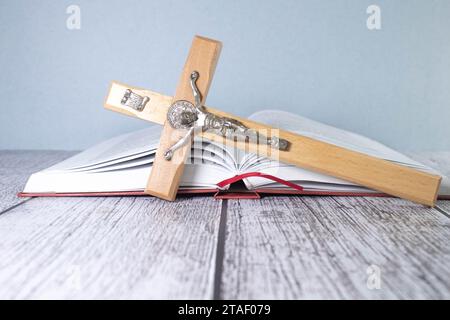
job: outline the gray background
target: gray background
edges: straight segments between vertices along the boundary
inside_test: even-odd
[[[173,94],[193,36],[199,34],[222,40],[224,46],[207,104],[244,117],[259,109],[276,108],[293,112],[366,135],[401,150],[450,150],[450,1],[374,1],[357,0],[339,1],[151,1],[34,1],[0,0],[0,94],[1,100],[0,149],[81,149],[117,134],[145,127],[146,123],[104,110],[102,106],[109,82],[113,79],[167,94]],[[366,9],[371,3],[381,6],[382,30],[371,31],[366,28]],[[70,31],[66,27],[66,7],[75,3],[81,7],[81,30]]]

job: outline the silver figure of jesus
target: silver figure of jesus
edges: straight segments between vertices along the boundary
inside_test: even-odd
[[[170,125],[176,129],[183,129],[187,130],[186,134],[178,141],[167,150],[164,154],[165,160],[171,160],[174,152],[192,139],[195,130],[209,131],[215,133],[228,139],[243,141],[248,142],[264,143],[272,148],[285,151],[289,148],[289,143],[286,139],[281,139],[275,136],[270,137],[266,137],[254,130],[247,127],[241,122],[231,118],[217,116],[205,110],[201,103],[201,95],[196,84],[199,74],[197,71],[193,71],[190,76],[190,82],[195,102],[195,106],[188,101],[182,100],[175,101],[170,107],[167,115],[167,119]]]

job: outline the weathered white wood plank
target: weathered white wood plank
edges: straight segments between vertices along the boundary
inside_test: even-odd
[[[63,151],[0,151],[0,213],[5,210],[24,201],[26,199],[17,197],[17,193],[22,191],[29,176],[33,173],[50,166],[76,153],[77,152]]]
[[[447,215],[450,216],[450,200],[441,200],[440,202],[439,200],[437,204],[439,208],[445,212],[446,212]]]
[[[448,238],[448,218],[440,212],[396,199],[296,197],[274,197],[256,201],[230,201],[221,296],[227,298],[421,298],[449,298],[449,273],[444,268],[449,265],[449,251],[444,247]],[[221,203],[208,198],[181,199],[171,206],[154,198],[90,198],[34,199],[0,216],[0,298],[211,298],[213,289],[214,263]],[[55,163],[72,154],[61,152],[2,152],[0,158],[0,212],[20,202],[15,193],[21,190],[29,174]],[[447,174],[448,158],[445,153],[432,153],[428,156],[414,158]],[[376,264],[381,270],[381,290],[369,290],[366,285],[368,264]],[[448,201],[439,201],[437,205],[448,210],[450,206]]]
[[[249,298],[254,299],[287,299],[320,298],[331,299],[346,298],[450,298],[450,249],[448,245],[450,220],[438,211],[398,199],[385,198],[277,197],[268,197],[259,201],[233,200],[228,203],[227,228],[221,290],[222,297],[229,299]],[[367,271],[371,264],[380,269],[381,289],[370,290],[367,285],[368,276]]]
[[[111,197],[107,198],[36,198],[24,203],[0,216],[0,299],[30,298],[34,299],[55,298],[59,299],[118,298],[170,298],[203,299],[212,297],[217,233],[222,203],[209,197],[181,198],[171,203],[148,197]]]

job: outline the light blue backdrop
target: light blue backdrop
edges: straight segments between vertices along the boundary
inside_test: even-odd
[[[364,0],[254,1],[109,1],[0,0],[0,96],[1,102],[0,149],[81,149],[109,137],[146,126],[146,123],[104,110],[102,104],[111,79],[169,94],[173,94],[193,36],[199,34],[222,40],[224,46],[207,104],[243,116],[260,109],[277,108],[290,111],[369,136],[401,150],[450,150],[450,0],[368,1]],[[367,7],[373,3],[381,7],[382,30],[371,31],[366,27]],[[66,29],[66,9],[71,3],[81,7],[81,30]]]

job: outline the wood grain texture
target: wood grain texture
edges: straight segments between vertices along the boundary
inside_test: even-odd
[[[77,152],[65,151],[10,151],[4,150],[0,152],[0,213],[7,209],[24,201],[26,199],[17,197],[17,193],[23,190],[23,188],[29,176],[33,173],[50,166],[76,153]]]
[[[174,152],[172,159],[168,162],[164,157],[164,153],[185,135],[187,131],[174,129],[168,122],[165,122],[161,135],[159,144],[145,191],[146,193],[166,200],[173,201],[176,197],[188,152],[191,148],[190,141]],[[195,36],[186,62],[181,75],[172,103],[179,100],[183,100],[188,101],[195,105],[194,98],[190,82],[192,72],[197,71],[200,75],[196,83],[201,94],[202,106],[208,93],[219,57],[222,46],[220,42],[202,37]]]
[[[239,200],[230,200],[228,204],[227,231],[221,290],[222,297],[226,299],[349,299],[353,298],[362,299],[376,298],[391,299],[450,298],[450,249],[448,245],[450,220],[435,209],[427,208],[404,200],[388,198],[274,197],[268,197],[259,201]],[[367,268],[372,265],[378,266],[381,273],[381,289],[370,290],[367,286]]]
[[[441,200],[443,201],[438,201],[437,205],[439,209],[443,210],[448,217],[450,217],[450,200]]]
[[[49,298],[64,299],[143,299],[152,298],[165,299],[205,299],[212,298],[216,242],[221,206],[221,202],[210,198],[182,198],[172,203],[149,197],[106,198],[41,198],[33,199],[7,212],[0,216],[0,299],[45,299]]]
[[[276,128],[271,128],[265,125],[207,107],[208,111],[217,115],[234,118],[250,128],[258,130],[265,136],[276,136],[289,141],[291,145],[289,151],[274,151],[269,148],[262,148],[255,143],[231,142],[218,135],[208,132],[203,132],[199,134],[216,142],[232,144],[241,149],[269,157],[304,168],[333,176],[346,180],[395,196],[431,206],[435,203],[441,178],[435,175],[416,170],[387,161],[356,152],[340,147]],[[118,84],[113,84],[106,100],[106,108],[132,116],[137,114],[120,104],[119,95],[115,90],[124,89]],[[161,118],[167,114],[169,104],[164,107],[162,105],[157,109],[150,106],[155,112],[161,112],[159,116],[153,115],[149,117],[149,112],[143,112],[137,117],[150,121]],[[150,96],[157,96],[157,93],[140,89],[141,93]],[[158,101],[164,104],[167,99],[163,96]],[[161,170],[152,170],[152,175],[157,174]],[[126,86],[125,91],[127,88],[134,90],[132,86]],[[166,126],[164,132],[166,136]]]

